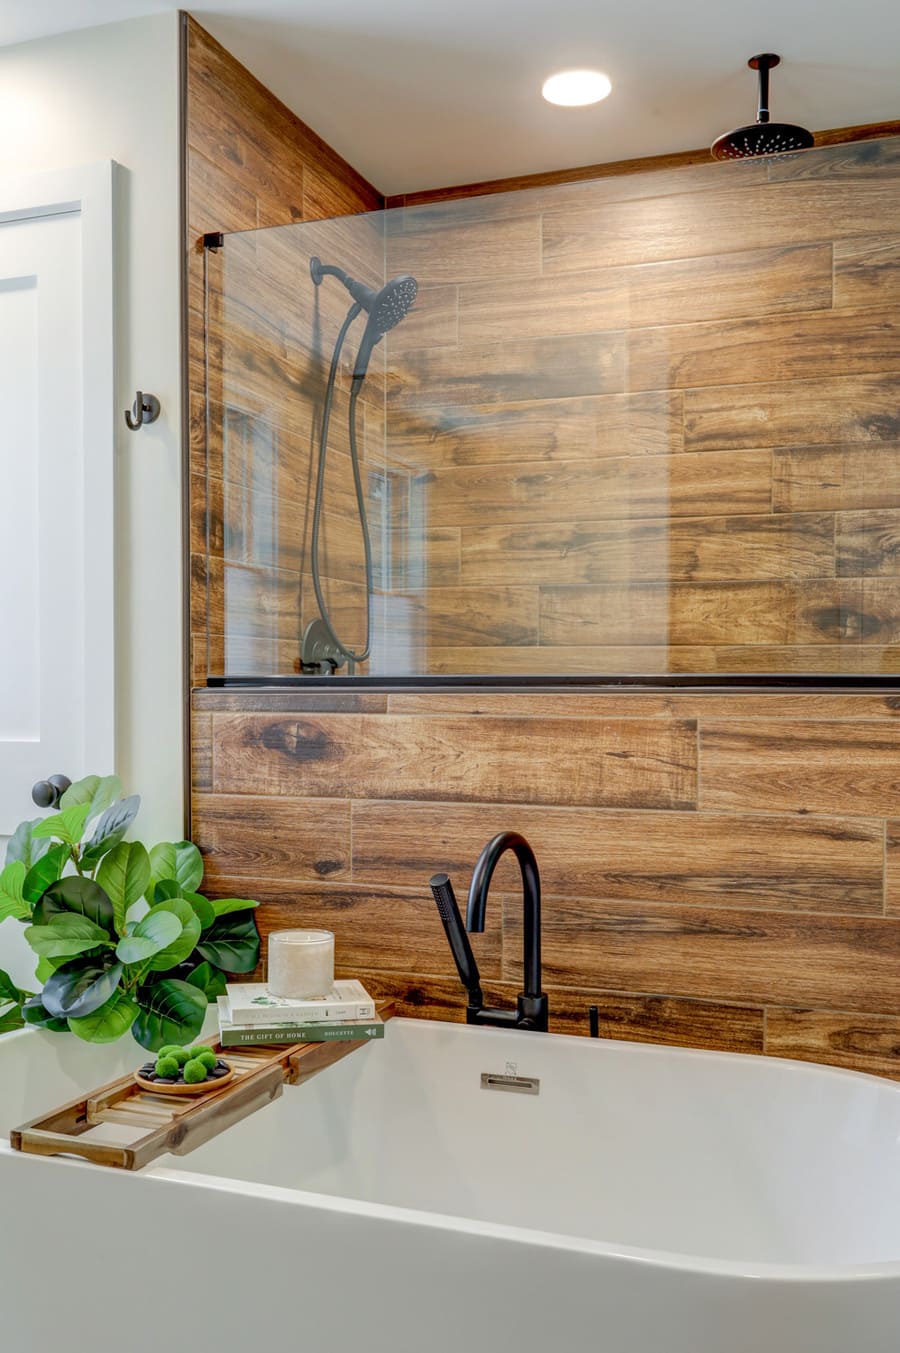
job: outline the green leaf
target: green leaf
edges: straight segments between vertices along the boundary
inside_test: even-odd
[[[8,1010],[0,1016],[0,1035],[17,1030],[24,1027],[25,1021],[18,1004]]]
[[[211,904],[217,918],[231,913],[255,908],[259,905],[257,901],[235,898],[226,898],[224,899],[211,899]]]
[[[195,967],[185,978],[188,983],[203,991],[210,1003],[220,996],[226,993],[226,981],[224,973],[217,969],[207,962],[203,962]]]
[[[0,921],[9,917],[24,919],[30,916],[31,909],[24,900],[23,891],[26,874],[26,865],[21,861],[15,861],[6,865],[0,874]]]
[[[121,783],[116,775],[104,776],[90,775],[73,783],[63,794],[60,799],[60,807],[64,809],[83,804],[88,804],[88,819],[103,812],[121,796]]]
[[[198,953],[206,960],[229,973],[244,973],[252,971],[258,964],[260,943],[255,921],[251,912],[237,912],[224,919],[219,919],[211,929],[203,934],[197,945]]]
[[[93,959],[81,959],[61,966],[46,983],[41,994],[41,999],[46,1010],[54,1017],[76,1018],[92,1013],[108,1000],[119,985],[123,970],[122,963],[105,964]]]
[[[44,1006],[40,995],[35,995],[24,1002],[21,1008],[24,1021],[27,1025],[56,1032],[63,1032],[67,1030],[66,1020],[51,1016]]]
[[[174,843],[162,842],[152,846],[149,853],[151,866],[151,877],[147,892],[147,899],[152,903],[157,900],[156,895],[156,889],[164,881],[174,881],[176,865],[175,848]]]
[[[85,1041],[96,1043],[107,1043],[115,1041],[127,1033],[139,1012],[136,1002],[118,990],[102,1005],[90,1014],[82,1017],[70,1017],[67,1022],[68,1028],[72,1033]]]
[[[206,898],[199,894],[190,892],[182,892],[176,880],[163,880],[156,884],[154,892],[155,901],[159,902],[174,897],[180,897],[189,903],[199,918],[202,929],[206,929],[213,924],[216,918],[212,904]]]
[[[113,905],[115,931],[119,936],[124,934],[126,915],[130,907],[142,897],[149,882],[151,866],[149,857],[144,846],[138,842],[129,843],[122,841],[106,854],[97,873],[97,883],[104,889]]]
[[[62,965],[62,960],[52,960],[43,956],[37,964],[35,974],[35,980],[42,986],[46,983],[58,967]]]
[[[69,848],[64,844],[50,845],[48,851],[29,869],[24,882],[23,890],[25,901],[33,904],[37,902],[50,884],[58,880],[69,857]]]
[[[141,1046],[151,1051],[157,1051],[166,1044],[173,1043],[183,1046],[196,1038],[202,1027],[207,1007],[206,997],[197,987],[179,979],[167,978],[141,988],[137,996],[139,1012],[132,1028],[132,1035]]]
[[[133,964],[143,962],[174,944],[182,934],[183,928],[180,918],[170,911],[155,907],[136,925],[131,933],[120,939],[116,949],[117,956],[124,964]],[[168,967],[175,966],[169,962]]]
[[[156,890],[159,884],[168,881],[174,881],[179,887],[178,895],[183,896],[196,890],[203,878],[203,862],[199,850],[191,842],[183,841],[178,843],[162,842],[151,848],[150,855],[152,872],[151,879],[151,892],[148,896],[148,900],[156,900]]]
[[[25,932],[25,938],[38,956],[51,958],[71,957],[92,948],[109,943],[108,932],[84,916],[73,913],[60,913],[47,925],[30,925]]]
[[[50,847],[49,839],[34,839],[33,830],[44,821],[43,817],[21,822],[7,844],[6,865],[18,860],[25,865],[26,870],[31,869]]]
[[[56,838],[73,847],[80,843],[90,808],[90,804],[82,803],[70,807],[59,813],[46,818],[33,828],[32,838]]]
[[[64,912],[73,912],[84,916],[110,933],[114,933],[114,915],[113,906],[105,891],[95,881],[79,876],[70,876],[59,880],[48,887],[34,908],[33,918],[36,925],[48,925],[57,914]]]
[[[174,967],[185,960],[193,952],[201,933],[201,927],[199,919],[190,904],[182,898],[172,898],[159,903],[149,912],[148,916],[164,911],[169,911],[179,919],[182,929],[177,938],[149,960],[149,965],[152,971],[165,971]]]
[[[140,796],[129,796],[118,801],[106,810],[97,821],[82,856],[83,868],[92,869],[99,863],[100,859],[122,840],[140,808]]]
[[[18,1004],[26,998],[26,994],[14,984],[8,973],[0,968],[0,1005],[8,1002],[12,1002]]]
[[[182,895],[188,892],[195,892],[202,880],[204,869],[202,857],[199,850],[193,843],[186,841],[175,843],[175,853],[176,865],[174,877],[183,889]]]

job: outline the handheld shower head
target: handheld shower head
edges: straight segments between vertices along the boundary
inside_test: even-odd
[[[413,306],[418,290],[416,279],[410,275],[400,275],[390,280],[380,289],[376,290],[352,278],[343,270],[332,265],[324,265],[317,256],[310,259],[310,273],[315,284],[320,285],[324,275],[336,276],[343,284],[355,302],[367,312],[368,318],[354,366],[353,381],[358,386],[364,381],[373,349],[385,334],[397,326]]]
[[[365,377],[373,349],[385,334],[397,326],[413,306],[418,291],[416,279],[409,275],[402,275],[392,279],[379,291],[373,294],[371,305],[367,307],[369,316],[358,351],[353,373],[353,383],[361,384]]]

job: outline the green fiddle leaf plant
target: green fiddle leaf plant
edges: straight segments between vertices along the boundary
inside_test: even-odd
[[[71,785],[61,797],[57,813],[20,824],[9,842],[5,866],[0,873],[0,920],[12,917],[25,925],[25,938],[39,959],[36,975],[41,991],[23,991],[0,969],[0,1034],[26,1026],[70,1034],[92,1043],[111,1042],[129,1033],[152,1053],[164,1046],[189,1043],[200,1033],[209,1003],[224,992],[228,974],[252,972],[259,959],[259,937],[253,913],[257,902],[243,898],[210,899],[199,892],[203,877],[203,857],[192,842],[162,842],[150,847],[125,838],[141,806],[138,795],[123,797],[118,777],[91,775]]]

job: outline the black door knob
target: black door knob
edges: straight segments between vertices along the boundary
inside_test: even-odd
[[[32,789],[32,799],[36,806],[43,808],[52,807],[57,807],[63,794],[71,786],[71,780],[63,774],[55,774],[35,784]]]

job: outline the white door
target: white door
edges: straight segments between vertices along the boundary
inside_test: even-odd
[[[89,771],[113,770],[113,613],[112,337],[91,348],[92,335],[111,324],[111,285],[101,280],[99,297],[91,290],[103,269],[95,210],[112,197],[101,189],[111,182],[110,166],[89,169],[80,185],[72,174],[0,184],[0,836],[9,835],[22,818],[37,815],[29,795],[32,782],[59,771],[75,778]],[[111,278],[111,231],[103,231],[110,256],[106,264]]]

